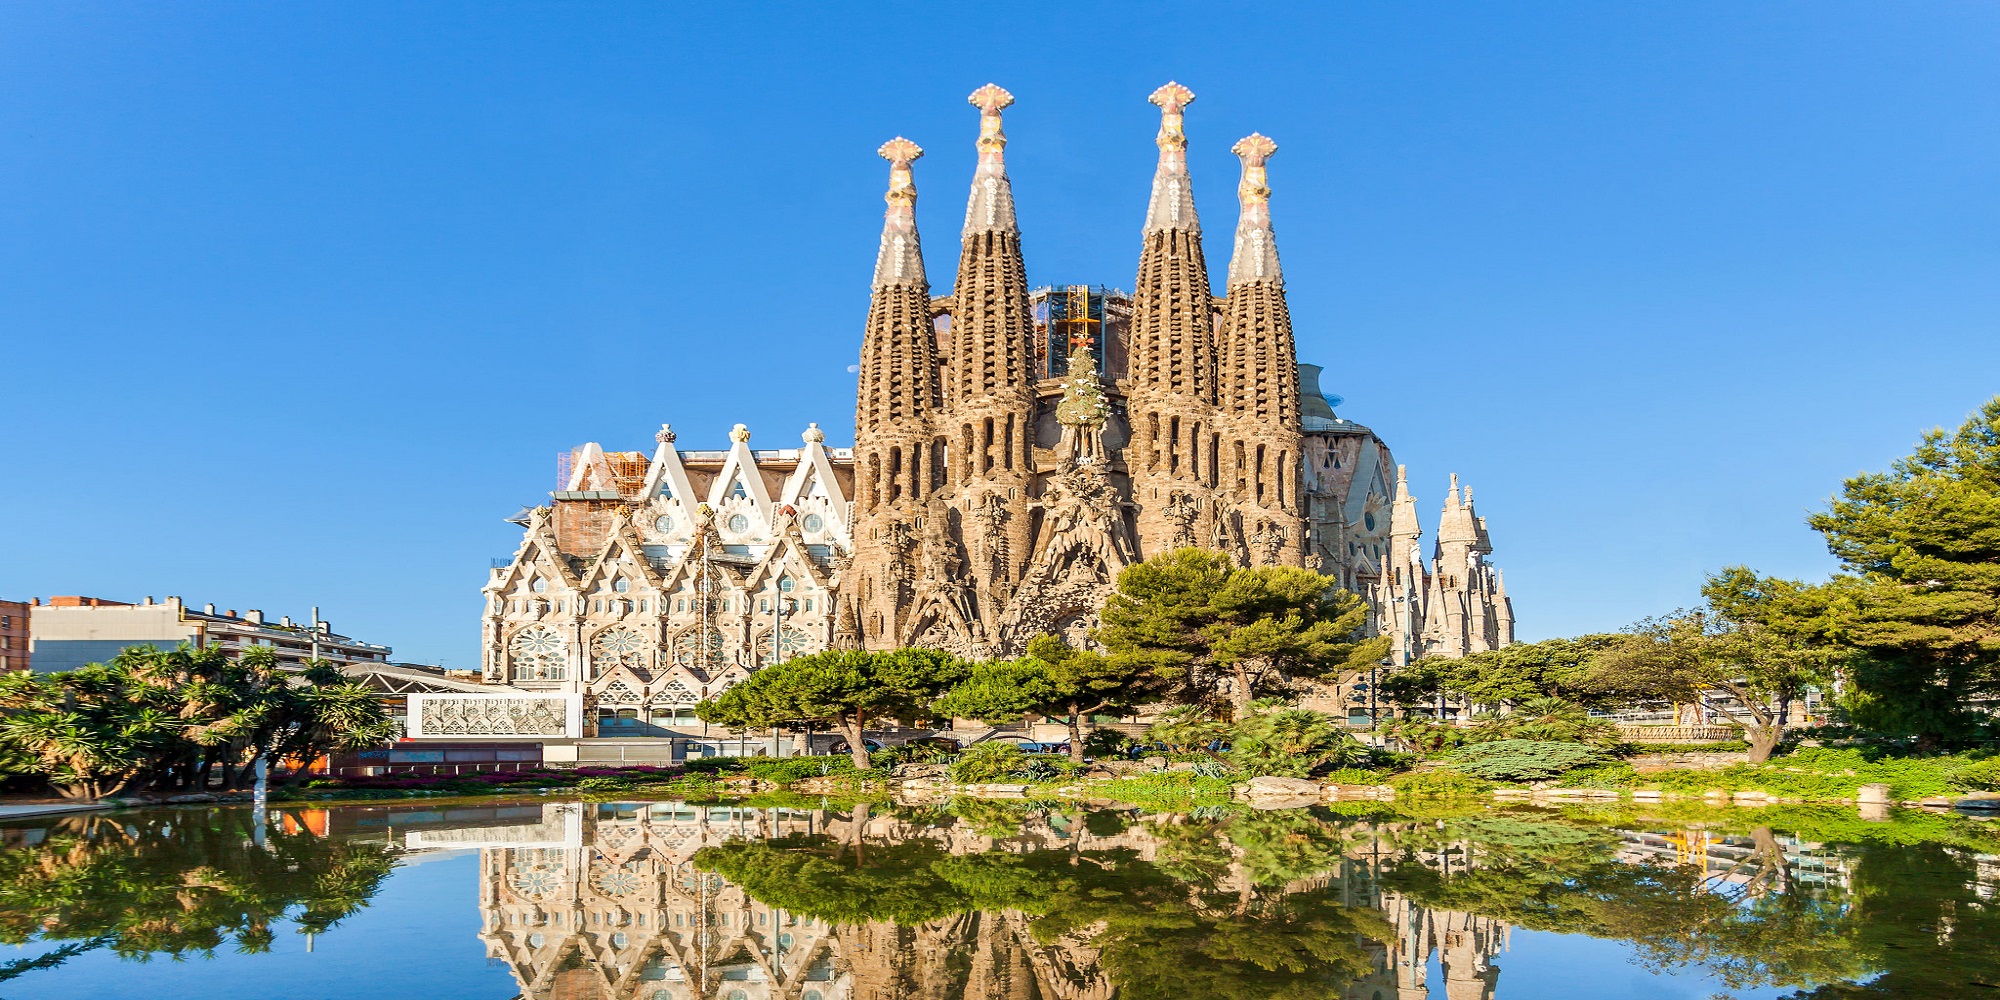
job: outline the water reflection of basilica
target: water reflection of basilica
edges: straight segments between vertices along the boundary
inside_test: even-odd
[[[1011,911],[975,911],[909,927],[881,921],[835,925],[761,903],[717,875],[699,870],[689,861],[700,848],[800,834],[823,835],[840,844],[888,845],[925,837],[946,853],[1125,850],[1151,861],[1161,848],[1151,827],[1136,823],[1111,836],[1094,834],[1072,816],[1026,813],[1018,832],[998,837],[964,824],[917,824],[890,813],[751,808],[675,803],[600,805],[567,803],[543,805],[538,823],[409,832],[407,846],[420,850],[480,848],[482,936],[490,959],[508,964],[525,1000],[1087,1000],[1112,1000],[1118,995],[1087,935],[1071,935],[1043,944],[1029,931],[1030,918]],[[1439,958],[1448,1000],[1491,1000],[1498,974],[1491,958],[1507,946],[1509,928],[1491,918],[1427,909],[1377,885],[1382,862],[1352,855],[1326,873],[1287,885],[1285,891],[1329,891],[1342,905],[1374,911],[1395,930],[1390,942],[1360,941],[1374,970],[1338,990],[1345,1000],[1419,1000],[1430,996],[1429,962]],[[1448,855],[1407,858],[1435,866],[1465,863]]]

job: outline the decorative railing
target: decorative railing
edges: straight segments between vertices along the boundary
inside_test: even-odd
[[[1686,743],[1718,742],[1742,739],[1742,730],[1733,726],[1674,726],[1620,725],[1619,729],[1624,739],[1631,742]]]

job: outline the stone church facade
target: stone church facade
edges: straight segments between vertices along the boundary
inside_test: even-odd
[[[1187,164],[1184,110],[1193,92],[1171,82],[1150,95],[1160,113],[1159,156],[1142,233],[1135,291],[1106,304],[1104,326],[1073,322],[1067,361],[1058,371],[1045,292],[1030,292],[1005,153],[1002,114],[1012,95],[990,84],[969,98],[979,110],[978,162],[961,230],[957,287],[933,297],[914,217],[916,144],[898,137],[879,151],[891,163],[888,205],[864,334],[856,415],[854,554],[839,597],[836,643],[878,649],[918,645],[978,656],[1011,655],[1044,631],[1084,636],[1121,568],[1184,545],[1218,550],[1246,566],[1311,566],[1371,601],[1395,601],[1398,612],[1376,622],[1405,655],[1460,655],[1512,642],[1511,609],[1485,556],[1491,549],[1481,520],[1448,507],[1438,554],[1451,568],[1412,577],[1414,538],[1394,534],[1401,480],[1388,447],[1367,428],[1338,418],[1317,386],[1318,367],[1299,365],[1271,217],[1268,166],[1277,144],[1254,132],[1231,147],[1240,160],[1239,202],[1225,289],[1213,290]]]
[[[1159,112],[1158,155],[1132,294],[1029,288],[1001,121],[1013,96],[991,84],[970,95],[979,112],[978,159],[960,235],[957,287],[935,296],[926,275],[915,214],[917,144],[897,137],[878,151],[890,164],[887,206],[861,344],[853,449],[828,449],[815,425],[799,450],[753,451],[740,424],[727,452],[680,451],[665,427],[652,456],[583,445],[550,505],[522,512],[523,546],[494,568],[485,589],[484,668],[488,682],[589,694],[600,718],[677,721],[703,697],[772,662],[824,648],[936,647],[979,658],[1016,654],[1045,631],[1083,639],[1123,567],[1185,545],[1222,551],[1244,566],[1308,566],[1334,576],[1377,608],[1373,627],[1393,636],[1397,659],[1474,652],[1512,642],[1512,618],[1484,524],[1453,484],[1431,570],[1418,554],[1414,501],[1387,445],[1367,427],[1339,418],[1318,387],[1319,368],[1299,365],[1271,218],[1268,166],[1277,144],[1256,133],[1237,141],[1239,208],[1224,289],[1213,290],[1186,157],[1184,110],[1195,95],[1171,82],[1150,95]]]

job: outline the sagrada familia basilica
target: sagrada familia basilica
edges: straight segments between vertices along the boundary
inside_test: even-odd
[[[1213,290],[1186,157],[1184,111],[1195,94],[1172,82],[1150,95],[1159,112],[1158,155],[1132,293],[1087,286],[1029,287],[1006,158],[1002,114],[1014,98],[990,83],[970,96],[979,113],[978,156],[961,235],[955,288],[934,296],[915,223],[917,144],[898,137],[878,150],[890,165],[886,215],[861,342],[854,448],[830,448],[815,424],[796,449],[754,450],[739,423],[726,450],[682,450],[664,425],[651,454],[579,447],[550,503],[521,513],[522,546],[486,583],[482,666],[489,684],[586,693],[605,711],[661,723],[691,718],[692,704],[766,664],[823,648],[937,647],[976,657],[1012,655],[1046,631],[1083,641],[1122,568],[1185,545],[1225,552],[1244,566],[1312,566],[1371,603],[1373,629],[1392,637],[1392,661],[1493,649],[1512,642],[1513,618],[1484,520],[1453,476],[1426,566],[1416,499],[1387,445],[1367,427],[1338,417],[1318,386],[1319,367],[1299,364],[1271,216],[1267,170],[1277,144],[1254,132],[1231,147],[1240,160],[1239,213],[1224,290]]]

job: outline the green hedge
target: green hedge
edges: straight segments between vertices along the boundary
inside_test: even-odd
[[[1494,781],[1532,782],[1553,779],[1568,771],[1602,762],[1602,755],[1591,747],[1580,743],[1514,739],[1470,744],[1453,751],[1447,758],[1447,766],[1477,778]]]

